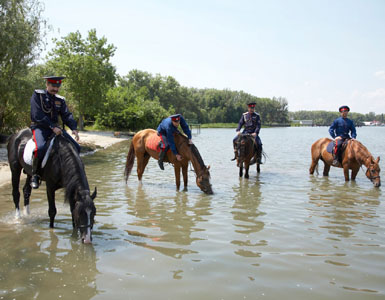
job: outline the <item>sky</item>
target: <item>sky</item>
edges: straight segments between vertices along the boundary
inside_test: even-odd
[[[60,39],[71,32],[79,31],[85,39],[89,30],[96,29],[98,38],[104,37],[117,48],[111,61],[120,75],[127,75],[130,70],[136,69],[163,76],[172,76],[185,87],[227,89],[246,92],[258,97],[283,97],[289,102],[289,111],[310,110],[337,111],[340,105],[349,105],[352,112],[366,113],[370,112],[385,113],[385,0],[189,0],[109,0],[67,0],[63,1],[41,0],[45,8],[43,15],[52,29],[46,37],[48,42],[46,53],[53,47],[52,38]]]

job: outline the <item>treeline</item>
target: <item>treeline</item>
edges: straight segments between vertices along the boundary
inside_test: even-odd
[[[246,109],[246,103],[254,102],[264,124],[281,124],[289,122],[287,101],[283,98],[259,98],[241,91],[190,88],[181,86],[175,78],[158,74],[154,75],[144,71],[133,70],[123,77],[116,73],[116,67],[112,65],[111,60],[116,50],[115,46],[107,43],[106,37],[98,38],[95,30],[90,30],[85,38],[78,32],[71,33],[60,39],[54,40],[55,45],[43,64],[35,65],[45,43],[43,37],[47,28],[41,3],[37,0],[2,0],[0,4],[0,84],[0,132],[8,133],[30,124],[29,101],[34,89],[45,88],[44,75],[66,75],[60,94],[66,97],[68,105],[78,121],[81,130],[85,124],[93,124],[100,128],[106,127],[124,130],[136,130],[149,127],[155,128],[162,118],[174,113],[182,113],[186,119],[193,119],[201,123],[237,123],[241,115]]]
[[[299,111],[295,112],[289,112],[289,116],[290,120],[313,120],[313,124],[316,126],[330,126],[334,119],[340,116],[339,112],[321,111]],[[348,117],[354,121],[357,126],[362,126],[365,121],[377,121],[384,122],[384,114],[375,114],[373,111],[367,114],[363,114],[355,112],[350,112]]]

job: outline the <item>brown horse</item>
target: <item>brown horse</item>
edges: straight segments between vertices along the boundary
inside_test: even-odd
[[[243,167],[245,167],[245,178],[249,178],[249,166],[253,164],[254,163],[251,163],[252,158],[257,154],[255,148],[255,140],[253,136],[249,134],[240,134],[236,142],[236,148],[238,152],[237,159],[237,165],[239,168],[239,176],[242,177],[243,175]],[[260,173],[260,166],[257,162],[257,164],[256,168],[258,173]]]
[[[180,187],[180,172],[181,168],[184,182],[184,190],[187,190],[188,178],[188,162],[191,161],[196,175],[196,184],[205,194],[213,194],[212,188],[210,182],[210,175],[209,170],[210,166],[206,167],[195,145],[188,143],[188,139],[180,133],[178,132],[174,134],[175,145],[179,153],[183,158],[181,161],[178,161],[175,155],[170,151],[166,154],[164,161],[172,163],[174,165],[174,169],[177,191]],[[142,176],[150,157],[157,159],[159,158],[159,152],[151,147],[151,142],[157,135],[157,131],[150,129],[144,129],[135,134],[132,140],[127,157],[124,175],[125,174],[126,183],[133,167],[136,155],[137,161],[137,173],[139,181],[141,182]]]
[[[348,141],[345,151],[342,154],[342,165],[340,162],[337,167],[342,168],[344,171],[345,181],[349,181],[349,169],[352,169],[351,178],[354,181],[361,165],[365,165],[367,168],[366,175],[373,183],[375,187],[379,187],[381,185],[380,178],[380,169],[379,165],[380,157],[375,159],[364,145],[358,141],[352,139]],[[312,144],[311,150],[312,162],[309,170],[310,174],[313,174],[318,164],[320,158],[324,163],[324,168],[323,175],[328,176],[333,160],[332,154],[327,151],[327,146],[332,140],[328,138],[321,138]]]

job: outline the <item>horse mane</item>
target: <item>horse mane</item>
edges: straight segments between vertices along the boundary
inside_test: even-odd
[[[76,193],[80,190],[89,190],[89,185],[85,173],[84,166],[75,148],[70,141],[62,136],[57,136],[55,141],[58,160],[60,164],[60,168],[63,178],[63,186],[65,189],[65,201],[69,203],[70,199],[75,199]]]
[[[197,161],[199,164],[203,169],[206,168],[206,167],[200,154],[197,148],[194,144],[189,144],[189,147],[193,156],[197,159]],[[177,131],[177,136],[178,136],[183,139],[187,142],[188,142],[188,138],[184,135],[181,132]]]
[[[351,140],[353,148],[354,154],[357,160],[362,160],[360,161],[364,162],[369,158],[373,158],[372,154],[370,152],[362,143],[357,140]],[[357,154],[361,154],[362,156],[363,157],[358,157]],[[356,145],[356,147],[353,146]],[[359,151],[356,151],[357,150]]]

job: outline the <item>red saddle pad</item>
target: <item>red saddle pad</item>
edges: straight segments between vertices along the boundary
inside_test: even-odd
[[[160,152],[159,142],[161,141],[161,137],[156,134],[154,134],[146,140],[146,147],[154,151],[159,152]]]

